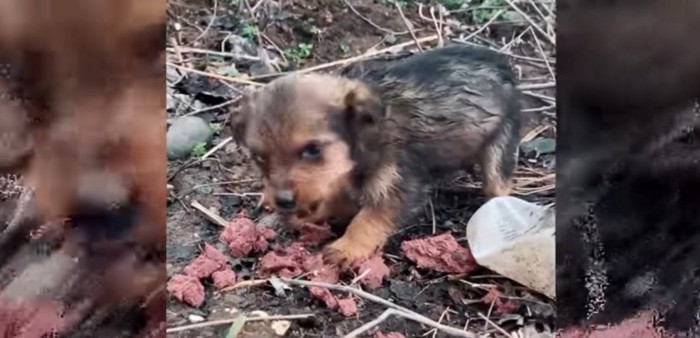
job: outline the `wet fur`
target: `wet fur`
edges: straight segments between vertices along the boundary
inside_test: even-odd
[[[315,74],[287,76],[274,81],[259,91],[246,95],[240,108],[233,113],[232,126],[238,141],[247,144],[263,173],[267,200],[281,189],[292,189],[302,210],[301,220],[320,222],[335,218],[350,220],[344,234],[325,249],[325,259],[335,263],[350,263],[365,258],[381,247],[398,226],[414,217],[423,207],[436,180],[479,163],[484,175],[484,191],[490,197],[510,194],[510,179],[515,166],[520,125],[516,79],[505,59],[486,49],[454,45],[422,54],[403,57],[397,60],[374,60],[352,65],[339,75]],[[323,143],[323,158],[310,164],[299,157],[308,141]]]
[[[558,96],[559,117],[557,191],[557,283],[558,327],[563,328],[574,325],[618,323],[644,309],[657,310],[663,317],[662,324],[673,331],[691,331],[690,336],[698,336],[696,315],[700,306],[697,295],[700,285],[697,266],[700,261],[697,205],[700,201],[698,167],[698,108],[693,102],[700,96],[700,49],[697,44],[687,44],[700,30],[700,4],[696,1],[604,1],[569,0],[558,3]],[[588,277],[594,260],[600,261],[607,283],[600,297],[591,297],[586,286],[593,284]],[[588,318],[587,306],[605,302],[605,307]]]

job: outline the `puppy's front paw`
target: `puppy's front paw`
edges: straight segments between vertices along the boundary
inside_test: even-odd
[[[367,245],[367,243],[359,243],[356,241],[352,241],[345,237],[342,237],[325,247],[323,251],[323,258],[325,263],[343,267],[347,267],[358,261],[369,257],[373,255],[377,248],[376,246],[371,245]]]
[[[339,265],[344,268],[352,265],[360,260],[371,257],[377,250],[383,247],[391,233],[393,228],[393,224],[391,220],[393,216],[392,210],[385,207],[376,209],[363,209],[357,214],[348,226],[344,235],[324,249],[324,262],[332,264]]]

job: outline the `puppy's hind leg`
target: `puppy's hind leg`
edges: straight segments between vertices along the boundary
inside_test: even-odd
[[[483,191],[487,198],[490,198],[510,195],[512,188],[512,177],[517,163],[519,139],[519,124],[517,120],[504,119],[499,129],[490,138],[482,150],[480,156],[481,170],[482,168]]]

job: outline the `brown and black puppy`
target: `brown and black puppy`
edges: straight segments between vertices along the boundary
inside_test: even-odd
[[[0,238],[0,262],[5,262],[26,242],[33,226],[67,218],[71,245],[88,259],[80,260],[92,274],[101,276],[101,290],[92,291],[106,303],[138,303],[149,299],[166,280],[164,260],[166,228],[165,96],[163,92],[166,8],[165,0],[68,0],[58,3],[39,0],[1,0],[0,5],[0,63],[8,63],[12,71],[11,79],[0,79],[25,104],[18,106],[0,103],[0,121],[9,121],[16,125],[6,139],[23,147],[0,147],[0,152],[10,148],[21,152],[0,154],[0,169],[23,174],[27,185],[35,189],[36,219],[4,232]],[[112,269],[121,269],[114,279]],[[165,304],[159,299],[150,304],[161,304]]]
[[[409,219],[422,209],[435,180],[478,163],[482,168],[485,194],[490,197],[508,195],[515,164],[519,137],[519,114],[516,78],[505,59],[488,49],[455,45],[392,61],[371,61],[351,66],[340,75],[309,74],[288,76],[275,80],[261,90],[246,95],[238,111],[234,112],[232,123],[235,137],[247,145],[264,175],[265,200],[282,214],[301,221],[321,222],[336,219],[351,219],[342,237],[325,248],[325,258],[332,263],[350,263],[367,257],[383,246],[396,227]]]

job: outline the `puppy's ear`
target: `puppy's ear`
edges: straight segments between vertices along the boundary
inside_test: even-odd
[[[331,120],[333,128],[349,147],[350,157],[355,164],[353,170],[353,178],[354,184],[361,184],[371,172],[379,166],[385,153],[383,143],[388,134],[384,128],[387,124],[383,123],[390,116],[390,107],[385,105],[379,97],[366,87],[351,88],[345,95],[343,105],[343,111],[339,119]]]
[[[347,122],[359,128],[375,125],[388,117],[389,113],[389,109],[384,105],[379,97],[375,95],[367,88],[353,88],[345,96],[344,101],[346,122]]]
[[[163,70],[164,54],[166,43],[166,30],[165,17],[163,22],[152,23],[142,28],[130,37],[131,38],[128,42],[136,58],[143,60],[147,65],[152,65],[152,69]],[[155,65],[157,62],[158,66]]]
[[[350,147],[353,157],[357,157],[367,149],[374,146],[381,137],[381,129],[382,123],[389,115],[389,111],[388,107],[384,105],[380,98],[372,93],[369,88],[363,87],[355,87],[348,90],[344,97],[342,111],[337,118],[331,119],[332,127]]]
[[[231,112],[229,126],[232,132],[233,140],[242,146],[245,142],[245,135],[250,114],[253,107],[257,92],[253,90],[248,90],[242,96],[237,107],[232,107]]]

